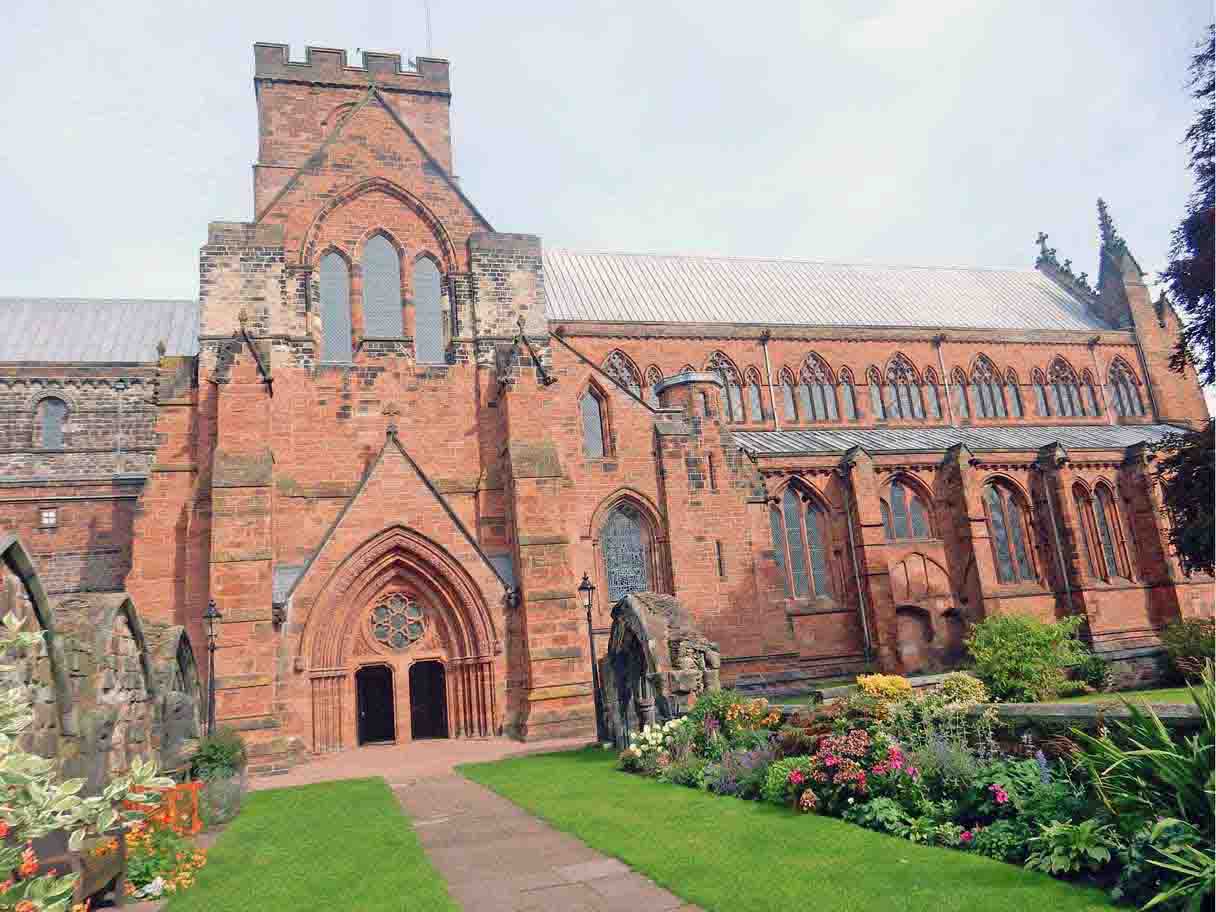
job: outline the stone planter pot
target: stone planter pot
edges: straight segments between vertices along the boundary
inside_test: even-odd
[[[245,793],[248,787],[248,773],[243,768],[239,773],[229,776],[220,776],[204,780],[199,797],[200,814],[205,826],[209,828],[229,822],[238,813]]]

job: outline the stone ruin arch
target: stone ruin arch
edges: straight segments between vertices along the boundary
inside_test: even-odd
[[[687,611],[675,597],[652,592],[637,592],[624,597],[613,608],[607,655],[600,661],[601,704],[608,736],[618,747],[627,746],[631,732],[685,714],[700,692],[720,689],[721,656],[717,646],[696,630]]]
[[[192,743],[202,735],[203,702],[198,667],[190,640],[183,627],[150,622],[144,625],[154,689],[158,696],[157,709],[158,731],[154,731],[162,770],[172,770],[184,765]]]

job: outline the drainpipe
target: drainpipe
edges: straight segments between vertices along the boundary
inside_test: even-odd
[[[780,431],[780,422],[772,380],[770,359],[767,345],[771,337],[771,333],[768,329],[764,329],[759,338],[760,343],[763,350],[770,405],[775,429]]]
[[[940,372],[945,388],[946,412],[950,426],[957,426],[953,413],[952,393],[949,374],[947,374],[942,353],[942,344],[946,338],[945,334],[939,334],[931,340],[937,351]]]
[[[865,658],[867,665],[872,661],[872,647],[867,617],[867,612],[865,596],[861,581],[855,544],[851,500],[851,474],[852,464],[848,463],[844,468],[838,468],[837,471],[843,482],[844,503],[849,539],[850,550],[859,602],[859,613],[862,626]]]
[[[1070,583],[1068,577],[1067,567],[1065,562],[1053,505],[1052,491],[1046,474],[1041,465],[1036,464],[1033,469],[1040,473],[1044,486],[1045,497],[1047,504],[1058,566],[1064,586],[1070,615],[1074,608]]]

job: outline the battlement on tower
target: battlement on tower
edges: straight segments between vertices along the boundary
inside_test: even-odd
[[[449,62],[444,59],[422,57],[416,58],[414,68],[403,68],[400,53],[362,52],[363,66],[348,64],[346,51],[341,49],[306,47],[304,62],[290,60],[289,45],[259,42],[254,45],[255,59],[255,80],[266,80],[309,83],[334,86],[365,87],[372,80],[383,90],[392,91],[449,93],[450,89],[449,78]]]

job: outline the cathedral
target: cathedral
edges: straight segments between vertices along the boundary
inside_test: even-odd
[[[258,145],[251,219],[211,222],[201,250],[197,301],[0,299],[0,556],[48,605],[106,594],[137,624],[181,627],[195,656],[207,655],[209,605],[214,617],[216,720],[244,733],[256,766],[273,769],[366,743],[507,735],[528,740],[595,733],[592,647],[602,656],[614,604],[634,591],[673,595],[721,655],[721,683],[765,694],[864,670],[935,672],[964,662],[967,626],[997,611],[1083,617],[1086,642],[1129,675],[1151,676],[1161,657],[1159,630],[1175,618],[1212,613],[1212,579],[1184,576],[1170,547],[1152,449],[1164,434],[1207,421],[1196,376],[1167,366],[1181,324],[1167,300],[1158,298],[1100,202],[1100,270],[1093,283],[1039,238],[1038,260],[1024,269],[858,266],[796,260],[585,252],[547,247],[538,236],[495,229],[453,178],[448,62],[369,52],[354,66],[343,51],[256,44],[253,53]]]

